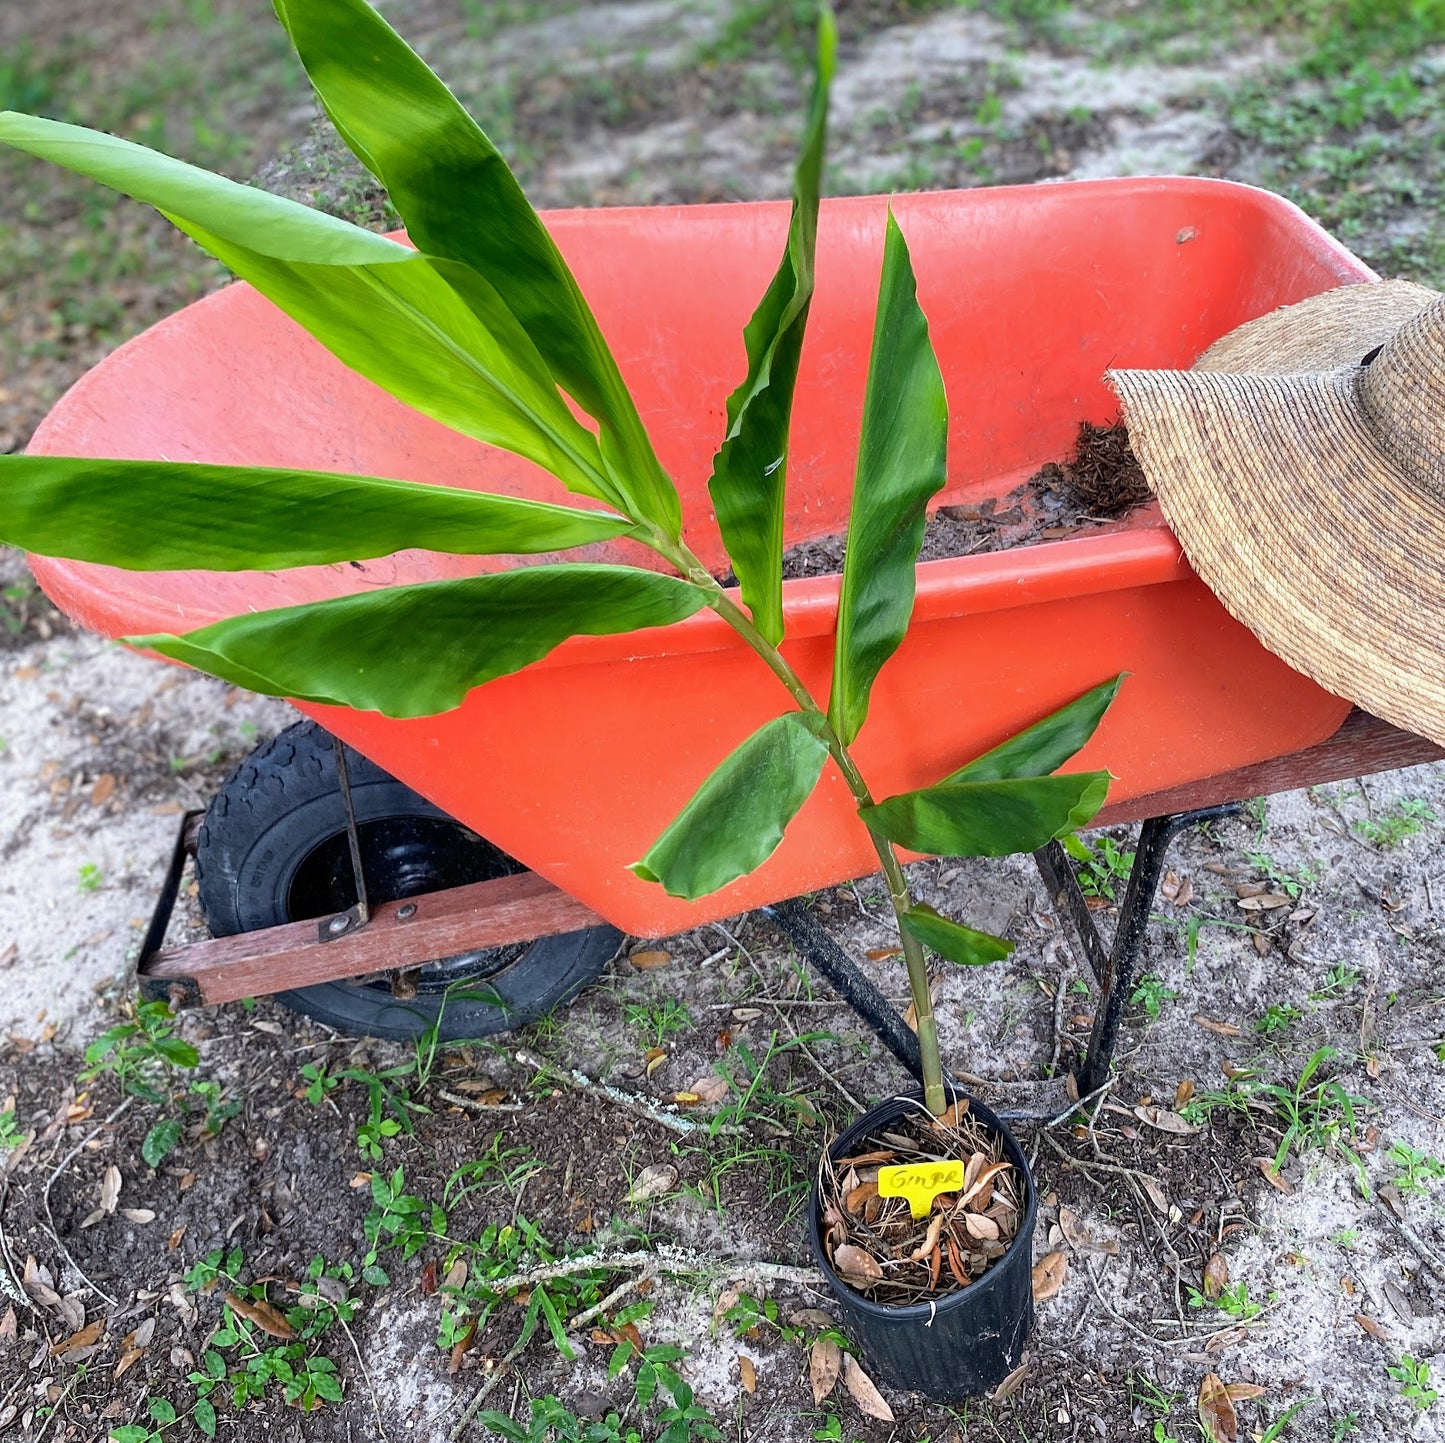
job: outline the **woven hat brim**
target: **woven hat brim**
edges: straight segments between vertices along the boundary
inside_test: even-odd
[[[1439,297],[1438,292],[1409,281],[1394,279],[1337,287],[1267,313],[1232,330],[1209,347],[1193,365],[1196,370],[1283,374],[1325,371],[1359,363],[1368,352],[1383,344],[1398,328]]]
[[[1363,419],[1356,391],[1357,366],[1316,374],[1268,375],[1215,372],[1111,371],[1136,455],[1194,569],[1227,608],[1271,650],[1300,672],[1399,727],[1445,745],[1445,569],[1441,562],[1445,509],[1443,501],[1388,463]]]

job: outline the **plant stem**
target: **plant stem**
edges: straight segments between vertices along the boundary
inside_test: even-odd
[[[686,546],[657,533],[638,537],[676,567],[689,581],[709,592],[709,605],[767,665],[804,712],[818,723],[820,732],[859,809],[873,804],[872,795],[854,760],[808,688],[777,648],[762,635],[749,617]],[[868,832],[881,864],[898,928],[916,1018],[925,1105],[934,1116],[941,1115],[948,1103],[943,1084],[940,1048],[923,947],[904,925],[903,918],[912,905],[906,879],[892,843],[869,825]]]

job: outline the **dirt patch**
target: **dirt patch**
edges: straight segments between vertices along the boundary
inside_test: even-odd
[[[1101,427],[1083,422],[1074,453],[1063,463],[1049,462],[1021,485],[998,498],[940,507],[928,516],[918,560],[925,562],[1013,549],[1105,531],[1132,508],[1148,500],[1150,495],[1122,424]],[[843,565],[846,536],[840,533],[800,543],[784,550],[783,579],[839,573]]]

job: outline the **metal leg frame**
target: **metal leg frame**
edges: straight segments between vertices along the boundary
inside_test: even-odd
[[[1121,1023],[1170,842],[1184,829],[1237,813],[1237,805],[1232,804],[1147,819],[1142,825],[1112,944],[1106,950],[1063,847],[1054,840],[1033,855],[1056,912],[1067,920],[1079,944],[1081,960],[1092,975],[1100,995],[1082,1074],[1077,1078],[1079,1094],[1085,1097],[1107,1081]],[[918,1040],[896,1009],[846,952],[842,951],[799,898],[760,908],[792,940],[810,967],[825,976],[844,1002],[862,1019],[914,1078],[921,1076]]]
[[[1062,845],[1054,840],[1033,855],[1057,913],[1068,920],[1080,944],[1081,959],[1092,973],[1100,994],[1083,1070],[1077,1079],[1080,1095],[1090,1094],[1107,1081],[1123,1013],[1133,982],[1157,888],[1164,869],[1168,846],[1182,830],[1237,813],[1238,805],[1232,804],[1147,819],[1142,826],[1111,947],[1106,952]]]

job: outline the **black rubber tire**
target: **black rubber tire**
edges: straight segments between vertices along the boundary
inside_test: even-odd
[[[239,765],[211,801],[199,832],[196,860],[200,902],[212,934],[226,936],[344,910],[356,902],[331,735],[312,721],[302,721],[258,748]],[[334,982],[276,994],[276,1001],[348,1034],[410,1040],[437,1026],[440,1041],[459,1041],[507,1031],[545,1014],[594,979],[620,947],[622,935],[610,926],[597,927],[439,961],[421,969],[417,997],[399,1002],[385,983]],[[347,764],[370,898],[374,905],[525,869],[354,750],[347,750]]]

